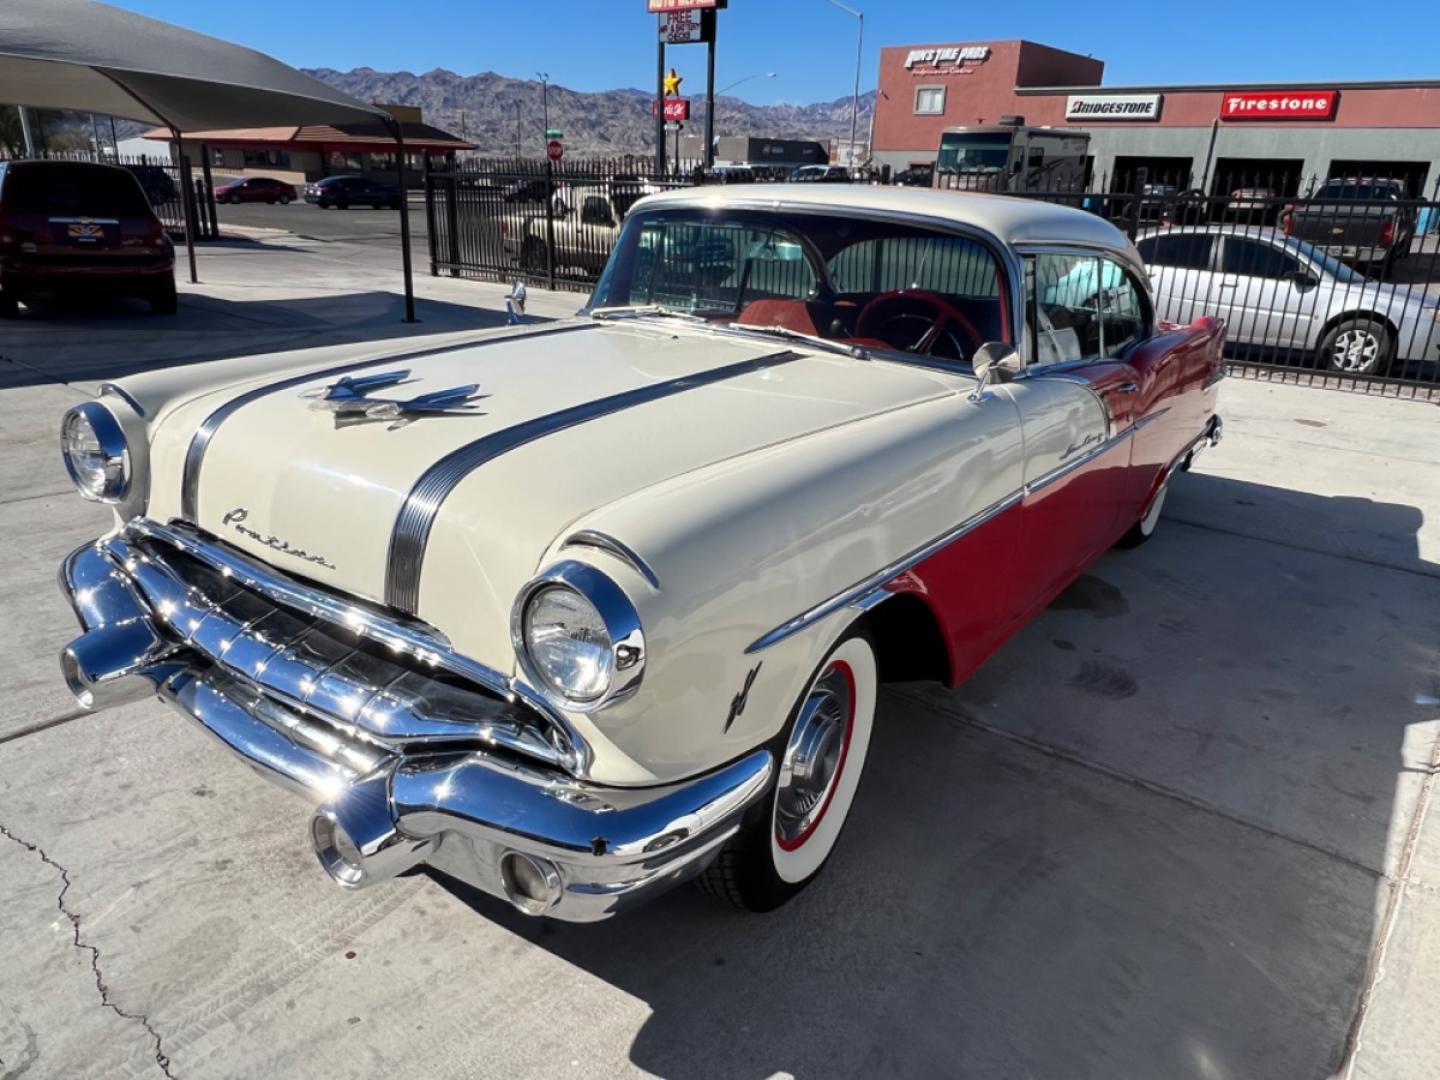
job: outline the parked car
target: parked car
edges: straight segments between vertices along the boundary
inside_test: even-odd
[[[517,230],[507,220],[500,223],[502,239],[509,254],[519,260],[523,268],[532,272],[546,271],[550,266],[546,248],[553,236],[556,267],[578,269],[595,275],[603,268],[613,247],[626,214],[644,195],[659,191],[658,187],[633,176],[594,184],[557,184],[551,205],[552,210],[549,222],[543,212],[526,216]]]
[[[1327,180],[1307,201],[1286,208],[1279,219],[1285,234],[1310,243],[1329,255],[1367,268],[1381,277],[1387,276],[1394,262],[1407,256],[1415,233],[1415,214],[1412,207],[1400,205],[1406,190],[1399,180],[1371,178],[1347,178]]]
[[[1224,318],[1232,343],[1297,354],[1331,370],[1362,375],[1383,375],[1395,361],[1440,360],[1440,325],[1437,321],[1437,298],[1420,289],[1383,283],[1366,278],[1315,246],[1268,227],[1212,226],[1148,232],[1137,238],[1137,248],[1149,271],[1159,317],[1180,323],[1207,314]]]
[[[217,202],[233,204],[248,202],[262,202],[272,205],[276,204],[287,205],[296,199],[296,192],[292,185],[270,177],[241,177],[217,186],[214,190],[214,197]]]
[[[85,705],[157,693],[261,773],[318,801],[308,836],[321,864],[342,886],[366,886],[427,862],[531,914],[580,921],[602,918],[693,876],[743,908],[771,910],[812,882],[835,847],[862,780],[883,679],[962,680],[1111,546],[1152,536],[1173,477],[1218,436],[1223,326],[1206,317],[1185,328],[1156,326],[1143,266],[1123,234],[1091,214],[1027,201],[891,187],[700,187],[648,197],[633,208],[587,309],[573,319],[476,335],[471,343],[377,355],[374,345],[319,348],[260,375],[252,358],[123,377],[64,417],[64,456],[81,495],[113,505],[116,528],[65,559],[61,576],[84,630],[62,653],[66,681]]]
[[[15,316],[17,302],[40,298],[106,295],[146,299],[156,313],[173,314],[177,309],[173,246],[134,174],[124,168],[80,162],[20,160],[0,163],[0,316]]]
[[[837,165],[806,165],[798,168],[790,177],[793,182],[808,183],[850,183],[852,178],[849,171],[846,167]]]
[[[1275,189],[1268,187],[1240,187],[1231,192],[1224,211],[1226,217],[1241,220],[1248,224],[1257,225],[1268,224],[1274,220],[1277,214],[1279,193]]]
[[[318,205],[321,209],[333,207],[343,210],[353,206],[366,206],[399,209],[402,196],[396,188],[361,176],[331,176],[306,186],[304,197],[306,202]]]
[[[127,164],[120,167],[131,173],[139,183],[152,207],[163,205],[178,200],[178,188],[168,171],[162,166],[146,164]]]
[[[895,173],[892,178],[892,183],[901,186],[928,188],[932,186],[934,170],[932,165],[920,165],[910,167]]]
[[[743,164],[735,165],[717,165],[707,171],[704,182],[721,184],[754,183],[758,179],[755,171],[751,166]]]

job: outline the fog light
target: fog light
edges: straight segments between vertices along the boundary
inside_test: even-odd
[[[562,889],[559,874],[553,864],[516,851],[509,851],[499,860],[502,882],[506,896],[517,909],[528,915],[541,915],[559,902]]]
[[[311,840],[316,854],[323,868],[341,887],[356,888],[363,884],[365,876],[364,861],[358,847],[345,829],[340,826],[331,812],[322,810],[311,819]]]

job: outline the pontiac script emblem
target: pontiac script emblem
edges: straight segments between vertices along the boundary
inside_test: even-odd
[[[301,396],[314,398],[311,408],[334,414],[336,427],[379,421],[390,421],[389,430],[395,430],[423,417],[441,415],[482,415],[473,403],[489,396],[478,393],[478,385],[472,384],[423,394],[407,399],[372,397],[374,392],[403,384],[410,376],[409,369],[362,376],[346,376],[319,391],[310,391]]]
[[[294,557],[332,570],[336,569],[335,565],[322,556],[294,547],[286,541],[273,535],[264,535],[242,524],[248,517],[248,508],[236,507],[225,514],[222,520],[222,525],[231,526],[239,533],[267,547]]]

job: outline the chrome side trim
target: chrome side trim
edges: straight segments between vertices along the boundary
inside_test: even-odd
[[[418,606],[422,567],[429,534],[443,501],[471,472],[497,457],[533,441],[589,421],[690,390],[753,373],[803,358],[804,354],[791,350],[784,350],[707,371],[690,374],[566,408],[490,434],[458,448],[431,466],[413,486],[396,518],[391,537],[386,569],[385,602],[398,610],[414,614]]]
[[[192,527],[178,523],[166,527],[138,517],[127,524],[121,534],[127,538],[146,537],[166,542],[222,574],[274,602],[352,630],[357,634],[399,652],[409,652],[430,664],[477,683],[512,704],[519,702],[543,716],[563,742],[559,764],[577,775],[583,775],[590,765],[590,748],[571,723],[540,695],[523,683],[455,652],[444,634],[417,621],[399,619],[295,581],[255,561],[202,539]]]
[[[111,394],[117,397],[124,402],[141,418],[145,418],[146,414],[143,408],[135,398],[127,391],[117,384],[112,382],[105,382],[100,385],[100,395]]]
[[[550,327],[528,328],[526,332],[508,334],[444,346],[349,361],[343,364],[290,376],[243,392],[231,398],[210,413],[195,432],[187,449],[184,463],[181,498],[181,517],[188,522],[197,523],[200,473],[205,453],[219,426],[239,409],[264,397],[314,381],[329,378],[369,366],[409,360],[522,339],[591,329],[594,324],[578,323]]]
[[[660,590],[660,584],[654,572],[644,560],[631,548],[609,534],[596,530],[587,529],[578,531],[568,536],[560,546],[560,550],[574,546],[582,546],[604,551],[628,565],[647,581],[653,589]]]
[[[945,533],[856,583],[774,628],[750,644],[745,651],[747,655],[762,651],[798,633],[846,606],[871,607],[876,598],[871,596],[891,581],[925,559],[983,525],[1020,502],[1024,493],[1023,488],[1004,497]]]

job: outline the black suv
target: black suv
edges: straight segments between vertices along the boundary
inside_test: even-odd
[[[345,210],[351,206],[369,206],[396,209],[400,208],[402,195],[394,188],[362,176],[332,176],[306,186],[304,198],[307,203],[315,204],[322,208],[335,207]]]

